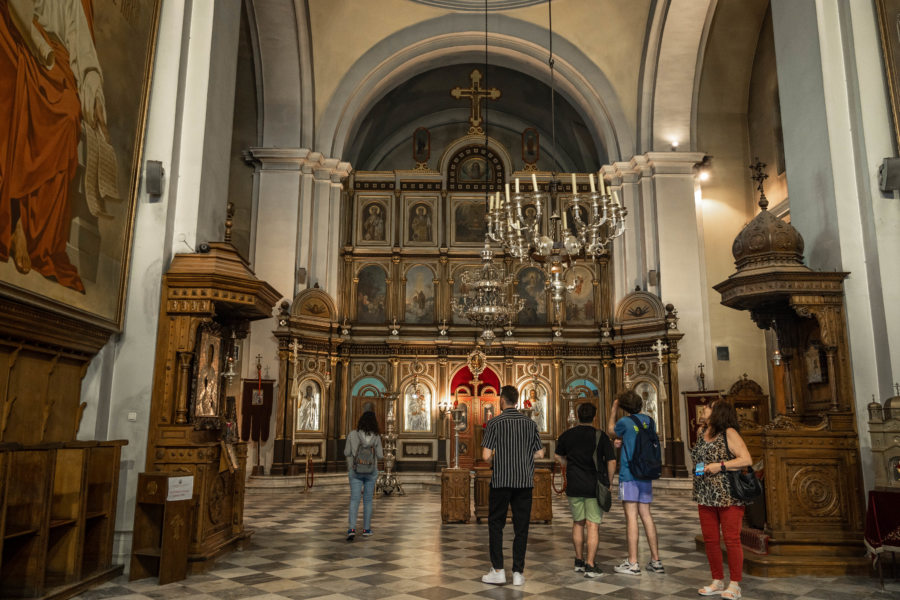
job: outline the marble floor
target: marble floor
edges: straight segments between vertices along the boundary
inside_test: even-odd
[[[484,585],[479,580],[488,567],[486,525],[440,524],[440,494],[435,490],[411,491],[404,497],[375,498],[372,537],[345,542],[347,492],[315,487],[311,493],[259,491],[248,494],[245,512],[246,524],[256,532],[244,550],[223,557],[212,571],[161,587],[152,579],[130,582],[124,576],[77,596],[86,600],[105,598],[138,599],[180,598],[228,600],[249,597],[257,600],[322,598],[462,600],[472,598],[540,598],[581,599],[596,596],[633,600],[673,598],[698,598],[695,590],[710,580],[705,555],[695,550],[694,537],[699,530],[694,504],[678,496],[660,497],[653,505],[666,575],[644,573],[639,577],[615,574],[612,567],[624,558],[624,520],[621,507],[616,505],[601,526],[599,561],[607,576],[590,580],[572,571],[571,523],[564,497],[554,499],[554,523],[531,525],[524,587]],[[846,600],[900,598],[900,581],[890,581],[883,592],[876,579],[858,577],[769,579],[746,576],[743,584],[744,598],[772,600]],[[511,561],[511,525],[507,525],[506,560]],[[650,556],[643,541],[639,556],[643,566]]]

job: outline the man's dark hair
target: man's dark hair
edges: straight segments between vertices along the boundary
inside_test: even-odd
[[[596,415],[597,410],[595,406],[588,402],[578,404],[577,413],[579,423],[591,423]]]
[[[632,390],[627,390],[620,393],[617,397],[620,407],[630,414],[635,414],[640,412],[643,406],[643,399],[636,393]]]
[[[516,406],[518,402],[519,393],[515,387],[510,385],[506,385],[501,388],[500,392],[500,396],[502,403],[508,406]]]

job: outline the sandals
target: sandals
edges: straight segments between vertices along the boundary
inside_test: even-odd
[[[729,585],[728,589],[721,593],[721,598],[724,600],[739,600],[742,598],[740,586],[733,583]]]
[[[725,589],[723,581],[719,580],[714,580],[711,584],[697,590],[698,594],[702,596],[721,596]]]

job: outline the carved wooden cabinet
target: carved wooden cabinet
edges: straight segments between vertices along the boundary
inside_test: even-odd
[[[468,523],[471,516],[470,473],[467,469],[450,469],[446,468],[441,470],[441,517],[443,523],[452,523],[457,522]]]
[[[550,523],[552,519],[551,470],[544,468],[535,468],[534,483],[530,521],[533,523],[537,522]],[[492,475],[492,470],[488,468],[475,467],[475,516],[478,523],[489,516],[489,503],[490,483]]]

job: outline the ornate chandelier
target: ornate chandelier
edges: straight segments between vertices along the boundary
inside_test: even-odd
[[[482,328],[481,338],[489,344],[495,337],[494,328],[507,327],[507,335],[511,334],[511,326],[515,317],[524,306],[524,302],[513,290],[514,277],[506,272],[505,267],[496,265],[493,261],[493,251],[487,239],[482,252],[482,266],[461,272],[460,279],[462,284],[467,290],[467,294],[450,299],[451,309],[459,316]]]
[[[505,195],[501,197],[499,190],[488,202],[488,238],[501,244],[505,253],[524,262],[541,265],[548,275],[551,294],[558,321],[565,290],[570,292],[575,286],[565,284],[565,272],[580,258],[597,258],[607,253],[610,242],[624,233],[627,210],[620,202],[617,193],[607,188],[602,173],[598,174],[600,192],[596,188],[593,172],[589,175],[590,189],[589,193],[579,193],[575,173],[572,174],[572,196],[563,196],[558,193],[558,182],[554,171],[546,193],[540,190],[535,173],[531,174],[531,193],[521,191],[519,179],[515,179],[515,189],[511,196],[509,182],[505,187]],[[549,18],[549,61],[551,92],[551,124],[554,149],[556,147],[555,120],[555,76],[553,52],[552,1],[548,2]],[[546,226],[542,217],[545,213],[548,217]]]

